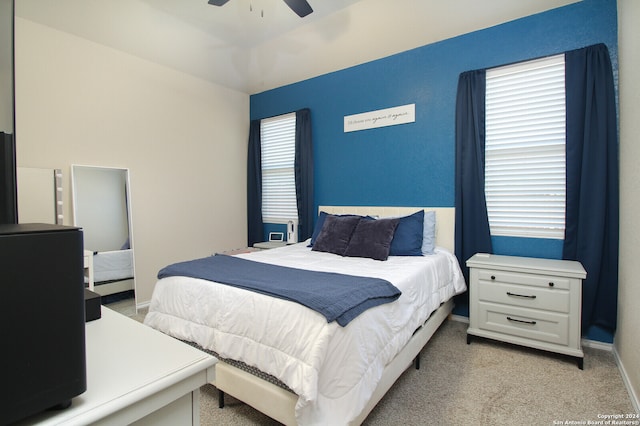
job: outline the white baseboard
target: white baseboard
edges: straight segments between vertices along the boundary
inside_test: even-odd
[[[613,353],[616,364],[619,370],[631,401],[636,413],[640,413],[640,400],[630,383],[630,381],[625,369],[619,357],[616,349],[613,344],[587,339],[582,339],[581,342],[582,346],[607,351]],[[464,323],[469,323],[468,317],[457,315],[451,315],[449,319]]]
[[[629,379],[629,377],[623,364],[619,357],[618,353],[614,345],[612,351],[617,365],[622,377],[623,383],[624,383],[628,393],[631,401],[636,413],[640,414],[640,400],[638,395],[634,390]]]
[[[465,323],[469,324],[469,318],[464,316],[452,314],[451,316],[450,314],[450,319],[454,321]]]
[[[595,349],[603,350],[605,351],[612,352],[613,348],[613,344],[587,339],[582,339],[580,344],[584,347],[587,347]]]
[[[138,310],[148,308],[150,305],[150,301],[146,301],[146,302],[137,303],[136,305],[136,309]]]

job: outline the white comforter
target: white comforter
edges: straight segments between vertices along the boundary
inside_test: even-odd
[[[384,368],[410,339],[413,333],[441,303],[467,289],[455,256],[439,247],[434,255],[419,257],[391,257],[385,262],[362,258],[342,257],[328,253],[312,252],[306,242],[282,248],[238,255],[256,261],[300,268],[382,278],[388,280],[403,292],[396,302],[369,309],[343,328],[335,322],[328,323],[322,315],[296,303],[204,280],[181,277],[165,278],[157,282],[145,324],[180,339],[191,341],[224,357],[242,361],[276,377],[289,386],[299,397],[296,407],[296,417],[299,424],[346,424],[360,413],[375,389]]]
[[[97,283],[105,281],[120,280],[134,277],[133,266],[133,251],[130,249],[119,250],[99,252],[95,253],[93,257],[94,281]]]

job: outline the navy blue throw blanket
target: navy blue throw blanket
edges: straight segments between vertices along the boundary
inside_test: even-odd
[[[204,279],[299,303],[324,315],[329,323],[335,320],[343,327],[360,314],[369,308],[394,301],[400,296],[401,292],[388,281],[376,278],[347,275],[335,273],[311,271],[268,264],[225,255],[216,255],[200,259],[172,264],[162,269],[158,274],[158,279],[173,276],[181,276]]]

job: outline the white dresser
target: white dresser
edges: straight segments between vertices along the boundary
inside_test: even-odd
[[[471,341],[472,335],[569,355],[578,358],[578,367],[582,370],[584,354],[581,348],[581,315],[582,281],[587,275],[580,262],[572,261],[493,255],[478,253],[465,262],[470,269],[470,325],[467,331],[467,344]]]
[[[87,391],[73,399],[71,407],[58,411],[47,411],[21,421],[17,425],[134,425],[138,426],[149,425],[199,425],[199,387],[214,380],[216,358],[149,327],[102,306],[102,318],[86,323]]]

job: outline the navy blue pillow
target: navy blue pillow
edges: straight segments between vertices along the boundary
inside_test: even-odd
[[[321,231],[324,224],[325,220],[328,215],[325,211],[321,211],[318,217],[315,225],[314,228],[309,246],[310,247],[312,247]]]
[[[390,244],[394,236],[395,231],[400,219],[382,219],[376,220],[364,218],[360,220],[355,229],[344,254],[345,256],[370,258],[376,260],[384,261],[388,259],[390,248]]]
[[[307,247],[312,247],[314,244],[324,225],[325,220],[329,216],[336,216],[353,217],[357,217],[361,218],[362,216],[355,215],[351,214],[341,215],[335,215],[329,214],[321,210],[317,219],[311,239],[310,243]]]
[[[348,246],[354,231],[361,219],[361,216],[340,216],[328,215],[325,219],[322,229],[312,247],[313,251],[327,252],[337,254],[343,256]]]
[[[423,256],[422,250],[424,226],[424,210],[421,210],[411,215],[400,218],[391,243],[389,255],[394,256]]]

